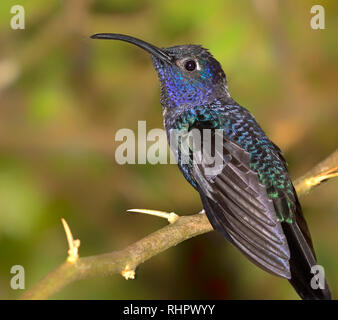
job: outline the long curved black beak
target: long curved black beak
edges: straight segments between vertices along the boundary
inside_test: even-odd
[[[151,54],[159,59],[168,63],[171,64],[173,61],[172,57],[170,56],[165,52],[159,48],[144,41],[127,35],[111,33],[99,33],[91,36],[90,38],[95,39],[121,40],[122,41],[128,42],[137,46],[145,50]]]

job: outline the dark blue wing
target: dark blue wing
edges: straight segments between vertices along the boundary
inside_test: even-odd
[[[265,186],[259,180],[258,174],[250,168],[250,154],[233,142],[224,137],[223,150],[223,157],[227,160],[222,170],[216,175],[210,175],[206,173],[211,161],[204,156],[198,161],[194,161],[191,173],[196,183],[207,215],[213,227],[221,233],[245,254],[249,259],[262,268],[271,273],[287,278],[291,278],[289,262],[290,256],[289,247],[280,222],[276,214],[273,202],[268,196]]]

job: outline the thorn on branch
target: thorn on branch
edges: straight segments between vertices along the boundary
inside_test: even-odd
[[[80,240],[78,239],[73,240],[73,236],[69,226],[66,221],[66,220],[62,218],[61,220],[64,228],[68,244],[69,247],[67,261],[71,263],[75,263],[79,258],[78,251],[79,246],[80,248]]]
[[[146,209],[129,209],[128,212],[142,213],[156,216],[167,219],[170,224],[174,223],[179,217],[180,216],[174,213],[175,212],[170,212],[170,213],[162,211]]]

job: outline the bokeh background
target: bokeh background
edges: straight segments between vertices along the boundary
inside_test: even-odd
[[[26,273],[26,289],[66,259],[67,245],[60,218],[65,217],[77,238],[81,239],[80,256],[88,256],[120,249],[167,224],[164,220],[150,216],[126,214],[128,208],[144,208],[174,211],[179,214],[191,214],[202,210],[198,195],[184,179],[175,165],[117,165],[113,154],[119,143],[114,141],[115,132],[121,128],[137,129],[137,120],[147,120],[147,129],[162,128],[162,116],[159,101],[159,85],[148,55],[140,49],[121,42],[89,40],[89,35],[98,32],[113,32],[131,34],[160,46],[193,43],[207,47],[222,64],[227,76],[232,97],[251,111],[272,140],[284,150],[291,174],[295,178],[303,174],[337,148],[338,134],[338,48],[337,41],[338,19],[338,2],[333,0],[321,1],[297,0],[213,1],[187,0],[154,1],[146,0],[7,0],[0,3],[0,299],[18,298],[23,291],[14,291],[9,287],[11,265],[24,265]],[[153,258],[138,268],[136,280],[126,281],[119,275],[85,280],[70,285],[53,297],[57,299],[277,299],[297,299],[297,295],[286,281],[263,272],[245,259],[237,250],[214,232],[187,241]],[[312,234],[320,263],[324,265],[334,296],[338,298],[338,200],[338,180],[323,184],[301,200]],[[26,30],[11,30],[10,25],[10,7],[16,4],[22,4],[26,11]],[[311,6],[320,2],[326,9],[326,30],[310,29]]]

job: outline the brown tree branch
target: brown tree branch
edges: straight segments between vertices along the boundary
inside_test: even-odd
[[[133,279],[135,275],[135,269],[142,263],[148,260],[152,257],[186,240],[196,236],[213,230],[205,214],[198,214],[176,217],[171,221],[172,214],[168,214],[168,221],[173,223],[157,231],[134,243],[122,250],[95,256],[78,258],[76,251],[76,256],[72,256],[71,249],[69,252],[70,255],[67,260],[53,271],[48,274],[22,296],[22,299],[46,299],[54,294],[72,282],[91,277],[101,275],[120,274],[127,279]],[[316,166],[303,176],[295,181],[295,187],[299,196],[302,196],[325,180],[338,176],[338,148],[334,153]],[[72,245],[72,235],[66,234],[71,247]],[[78,243],[76,239],[73,243]]]
[[[324,160],[318,164],[304,175],[296,180],[294,183],[295,188],[298,194],[298,195],[302,195],[306,194],[314,187],[327,180],[338,176],[338,148],[328,157]]]

